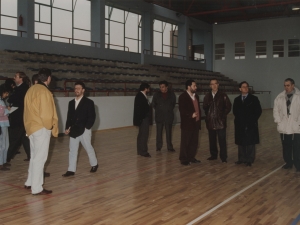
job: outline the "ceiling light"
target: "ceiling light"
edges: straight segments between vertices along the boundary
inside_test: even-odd
[[[214,24],[218,24],[216,21]]]
[[[300,10],[300,6],[293,6],[292,9],[293,11]]]

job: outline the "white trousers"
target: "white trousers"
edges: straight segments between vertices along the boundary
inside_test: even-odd
[[[4,165],[2,164],[6,163],[7,157],[7,153],[9,146],[9,140],[8,127],[0,127],[1,131],[0,138],[0,165]]]
[[[43,183],[44,179],[43,175],[44,171],[44,166],[48,156],[49,146],[51,134],[51,130],[47,130],[46,128],[42,128],[31,135],[29,136],[30,142],[30,149],[31,157],[29,165],[27,182],[26,180],[25,185],[27,186],[31,186],[32,194],[36,194],[41,192],[43,189]]]
[[[81,142],[88,155],[90,164],[91,166],[95,166],[98,164],[97,161],[97,160],[93,146],[91,144],[91,130],[85,129],[84,133],[80,136],[75,138],[70,137],[70,141],[69,146],[70,149],[69,154],[69,164],[68,171],[75,172],[76,172],[77,161],[78,155],[79,143]]]

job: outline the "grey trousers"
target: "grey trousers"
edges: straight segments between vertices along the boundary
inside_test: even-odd
[[[147,147],[149,132],[149,118],[147,117],[145,118],[144,118],[140,126],[139,127],[139,132],[137,138],[137,154],[140,155],[144,155],[148,153],[148,145]]]
[[[93,146],[91,144],[91,130],[85,129],[84,133],[80,136],[75,138],[70,137],[70,141],[69,146],[70,150],[69,155],[69,164],[68,171],[75,172],[76,170],[78,154],[79,145],[80,141],[88,155],[89,160],[91,167],[98,165],[97,160]]]
[[[163,127],[165,126],[166,133],[166,137],[167,149],[169,150],[173,149],[172,140],[171,142],[172,136],[172,124],[160,123],[156,123],[157,132],[156,135],[156,146],[159,151],[162,148],[163,144],[163,140],[162,135]]]

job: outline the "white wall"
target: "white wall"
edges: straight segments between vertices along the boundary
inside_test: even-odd
[[[283,80],[289,77],[294,79],[299,88],[300,84],[300,57],[288,57],[288,39],[296,38],[300,39],[300,17],[289,17],[291,18],[286,18],[263,20],[258,21],[223,24],[214,25],[213,30],[214,34],[213,41],[214,44],[225,43],[225,60],[214,60],[214,71],[217,71],[239,82],[245,80],[258,91],[271,91],[271,104],[273,107],[273,102],[275,98],[283,89]],[[272,42],[279,39],[284,39],[285,43],[284,56],[283,58],[272,58]],[[246,59],[242,60],[234,60],[234,46],[235,42],[246,42]],[[255,59],[256,47],[256,41],[267,41],[267,59]]]

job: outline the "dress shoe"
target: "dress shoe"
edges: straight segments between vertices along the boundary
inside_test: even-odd
[[[157,148],[156,151],[161,151],[161,149],[159,148]]]
[[[175,152],[175,149],[168,149],[169,152]]]
[[[65,177],[74,176],[75,174],[75,172],[69,171],[66,172],[66,173],[61,176]]]
[[[239,165],[245,163],[241,161],[236,161],[235,164]]]
[[[34,195],[47,195],[52,193],[52,190],[48,190],[44,189],[39,193],[33,194]]]
[[[142,155],[140,156],[146,157],[150,157],[152,156],[148,153],[144,154],[146,155]]]
[[[26,158],[28,159],[24,159],[23,161],[30,161],[30,159]]]
[[[222,163],[227,163],[227,160],[222,160]]]
[[[28,186],[24,185],[24,188],[27,189],[31,189],[31,186]]]
[[[246,164],[247,168],[248,166],[251,167],[252,165],[252,163],[251,162],[247,162]]]
[[[201,161],[194,158],[192,161],[191,159],[191,163],[201,163]]]
[[[181,162],[181,164],[187,166],[191,164],[190,162]]]
[[[10,167],[11,165],[12,164],[7,162],[5,163],[4,164],[5,167]]]
[[[96,166],[92,166],[90,172],[92,173],[96,172],[98,168],[98,163]]]
[[[44,172],[44,177],[50,177],[50,173],[46,172]]]
[[[212,157],[207,158],[207,160],[216,160],[218,158],[216,157],[210,156]]]
[[[3,165],[0,169],[0,170],[5,171],[11,170],[10,169],[4,166]]]
[[[290,169],[294,166],[286,164],[283,166],[281,167],[284,169]]]

